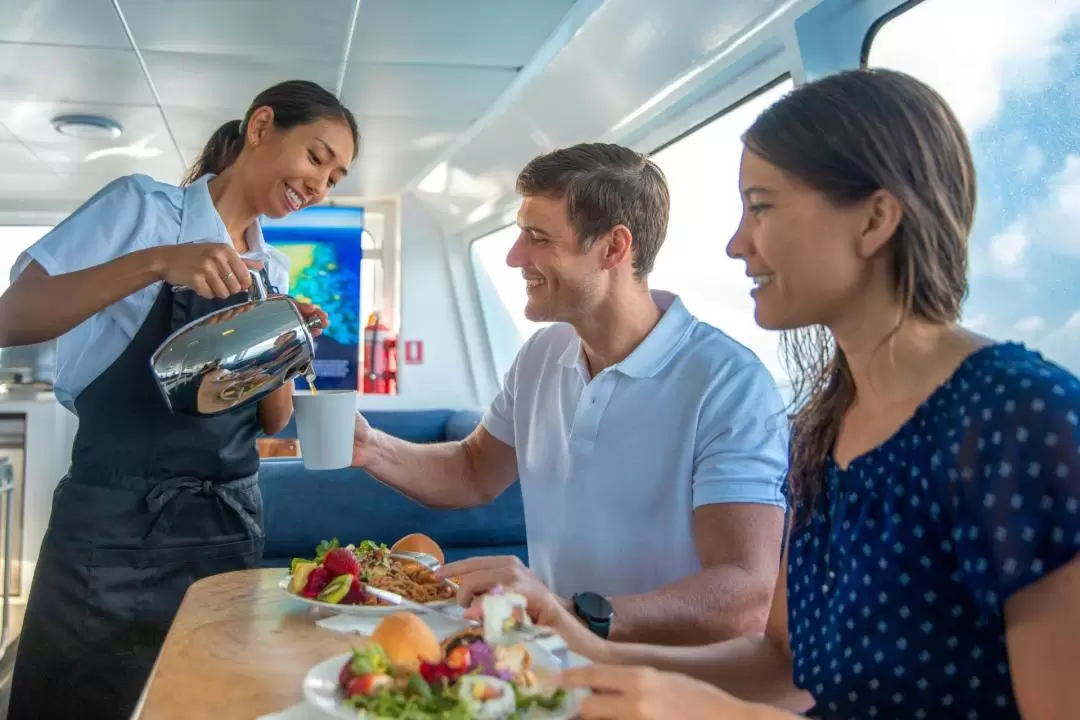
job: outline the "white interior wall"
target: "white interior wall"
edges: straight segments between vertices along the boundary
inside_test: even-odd
[[[361,395],[360,409],[472,408],[479,405],[471,369],[472,359],[467,348],[466,333],[476,333],[476,327],[465,328],[455,299],[460,293],[453,283],[462,281],[460,272],[452,271],[447,252],[448,238],[435,210],[415,196],[405,195],[400,202],[399,307],[401,320],[399,339],[398,396]],[[423,364],[404,365],[404,343],[410,340],[423,341]]]

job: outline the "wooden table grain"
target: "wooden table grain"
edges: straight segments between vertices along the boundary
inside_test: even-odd
[[[261,715],[281,711],[300,701],[302,678],[313,665],[365,642],[362,637],[346,635],[316,626],[320,611],[283,595],[276,585],[286,572],[282,569],[264,569],[227,573],[200,580],[190,587],[173,623],[133,716],[139,720],[187,720],[193,718],[253,720]]]

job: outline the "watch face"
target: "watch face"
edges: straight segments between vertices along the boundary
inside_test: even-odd
[[[590,592],[583,592],[575,596],[575,601],[581,612],[591,618],[598,620],[609,620],[613,614],[613,609],[609,601],[601,595]]]

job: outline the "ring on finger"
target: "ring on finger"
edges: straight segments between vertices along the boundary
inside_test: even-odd
[[[229,278],[234,276],[234,272],[230,271],[220,277],[223,281],[227,281]]]

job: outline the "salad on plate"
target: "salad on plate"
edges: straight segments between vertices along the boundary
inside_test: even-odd
[[[451,635],[440,642],[419,616],[406,612],[384,617],[365,646],[315,667],[305,682],[305,695],[310,702],[337,717],[364,720],[501,720],[562,719],[573,717],[570,707],[576,701],[552,681],[559,668],[550,653],[534,642],[505,644],[506,636],[491,637],[488,631],[496,628],[471,627]],[[507,593],[484,598],[484,605],[503,617],[515,615],[524,598]],[[334,688],[318,684],[318,676],[336,670]]]
[[[416,603],[447,603],[455,597],[454,586],[437,578],[426,568],[415,562],[394,557],[394,550],[405,549],[428,553],[441,563],[443,555],[441,548],[426,536],[410,534],[390,547],[370,540],[364,540],[357,545],[342,546],[337,538],[319,543],[315,550],[314,558],[294,558],[291,564],[289,576],[283,581],[283,586],[289,594],[319,603],[346,606],[386,606],[384,602],[364,592],[363,585],[390,591]]]

